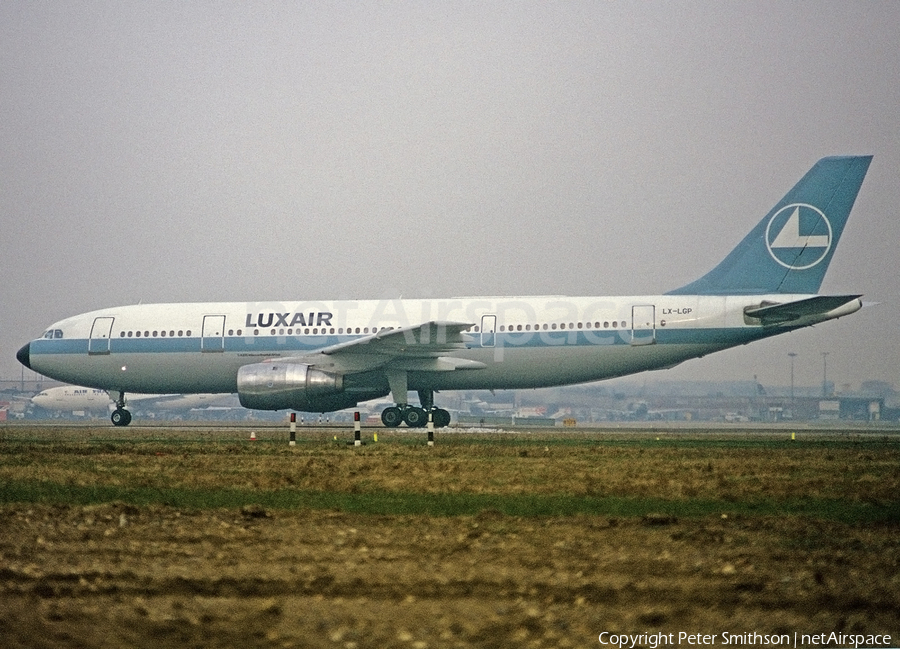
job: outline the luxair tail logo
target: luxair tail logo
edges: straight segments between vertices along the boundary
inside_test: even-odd
[[[768,224],[766,231],[766,244],[770,254],[777,263],[791,270],[803,270],[816,266],[825,258],[832,245],[832,230],[831,225],[824,213],[813,205],[796,203],[784,207],[774,214]]]

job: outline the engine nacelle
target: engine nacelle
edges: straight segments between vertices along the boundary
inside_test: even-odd
[[[248,409],[270,410],[290,409],[311,412],[326,412],[354,405],[356,402],[351,396],[339,394],[343,391],[343,376],[315,369],[305,364],[277,362],[267,362],[246,365],[239,368],[237,376],[237,388],[241,405]]]

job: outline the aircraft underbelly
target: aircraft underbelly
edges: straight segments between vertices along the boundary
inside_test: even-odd
[[[505,389],[554,386],[572,384],[606,379],[642,371],[669,367],[691,358],[722,349],[722,345],[707,343],[703,344],[673,344],[667,345],[587,347],[554,347],[550,348],[504,349],[498,359],[494,350],[480,350],[476,353],[466,354],[468,358],[486,363],[485,369],[448,372],[413,373],[410,377],[410,389],[429,387],[436,389]]]
[[[35,370],[60,381],[95,388],[140,393],[234,393],[236,389],[236,376],[238,367],[246,362],[232,355],[219,354],[206,356],[201,364],[197,362],[198,353],[119,354],[89,357],[86,363],[84,356],[67,354],[47,354],[34,358]]]

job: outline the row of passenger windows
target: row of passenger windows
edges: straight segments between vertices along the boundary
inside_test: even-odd
[[[598,322],[559,323],[541,324],[510,325],[508,326],[502,325],[498,328],[500,332],[505,332],[538,331],[574,329],[589,329],[627,328],[627,321],[608,321]],[[479,332],[479,326],[474,327],[475,332]]]
[[[192,336],[192,330],[164,330],[120,331],[120,337],[124,338],[157,337],[188,337]],[[344,328],[315,328],[279,329],[272,329],[268,332],[272,335],[317,334],[344,334]],[[357,328],[347,328],[346,333],[351,334],[370,333],[370,327]],[[231,329],[227,331],[229,336],[244,336],[243,329],[235,330]],[[387,330],[393,330],[393,327],[384,327],[380,329],[372,326],[371,333]],[[253,329],[252,335],[260,335],[260,329]],[[220,334],[211,334],[212,338]],[[44,337],[52,337],[46,333]],[[251,335],[250,330],[246,335]]]
[[[498,331],[503,332],[539,331],[575,329],[627,328],[627,321],[598,321],[583,323],[553,323],[500,326]],[[268,333],[272,335],[307,335],[332,334],[345,335],[345,328],[338,328],[314,327],[306,328],[271,329]],[[119,336],[123,338],[160,337],[189,337],[193,334],[189,328],[188,330],[167,330],[121,331]],[[393,330],[394,327],[371,328],[367,327],[346,328],[347,335],[376,333],[380,331]],[[241,329],[228,329],[228,336],[243,336],[245,332]],[[260,336],[260,329],[252,329],[252,335],[249,329],[246,335]],[[480,326],[475,326],[470,330],[477,334],[480,330]],[[47,332],[44,337],[51,337],[54,332]]]
[[[169,330],[168,332],[165,330],[154,330],[152,331],[147,330],[143,331],[120,331],[120,337],[138,337],[176,337],[176,330]],[[177,337],[181,337],[185,336],[190,337],[193,332],[190,330],[177,330]]]

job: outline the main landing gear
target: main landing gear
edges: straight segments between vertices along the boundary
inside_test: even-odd
[[[399,378],[401,382],[397,385],[398,389],[394,390],[396,380],[394,376],[388,376],[392,383],[392,391],[397,405],[386,408],[382,413],[381,418],[384,425],[390,428],[398,427],[402,423],[406,423],[409,428],[422,428],[426,427],[430,413],[434,427],[439,428],[449,426],[451,419],[450,413],[443,409],[434,407],[434,390],[419,390],[418,394],[421,406],[411,406],[405,402],[406,391],[405,386],[405,375]]]
[[[121,427],[128,426],[132,420],[132,414],[125,408],[126,402],[124,392],[118,392],[118,396],[115,400],[116,408],[111,415],[111,420],[114,426]]]
[[[405,422],[409,428],[424,428],[427,424],[429,411],[431,415],[435,429],[449,426],[451,419],[450,413],[444,409],[431,407],[430,411],[420,407],[405,405],[403,406],[392,406],[385,409],[382,413],[381,418],[384,425],[390,428],[398,427]]]

